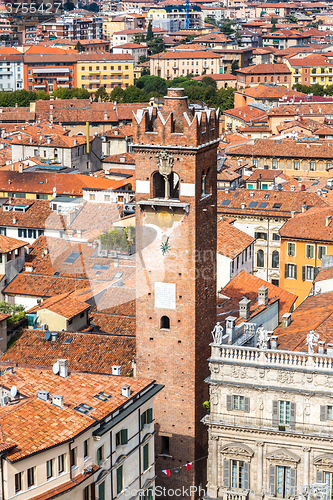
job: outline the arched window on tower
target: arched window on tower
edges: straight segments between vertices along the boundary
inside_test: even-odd
[[[206,173],[207,172],[203,171],[201,177],[201,194],[204,195],[206,194]]]
[[[259,249],[257,253],[257,267],[264,267],[264,251],[260,249]]]
[[[170,329],[170,320],[168,316],[162,316],[160,322],[160,329]]]
[[[279,268],[279,252],[276,250],[275,249],[272,253],[272,268]]]
[[[153,198],[174,199],[179,199],[179,177],[177,173],[173,172],[167,177],[162,176],[157,170],[152,174],[153,180]]]

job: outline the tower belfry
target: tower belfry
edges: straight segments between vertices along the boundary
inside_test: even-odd
[[[137,375],[155,379],[166,387],[156,399],[154,420],[156,432],[156,485],[168,488],[205,487],[207,440],[205,427],[200,421],[205,413],[203,404],[208,398],[208,389],[204,380],[208,373],[207,360],[210,354],[211,333],[216,322],[216,175],[219,116],[215,109],[191,110],[183,89],[169,89],[163,108],[149,107],[136,113],[133,122],[133,147],[136,154],[136,196],[137,292],[136,311]],[[187,462],[193,462],[191,469],[174,470]],[[171,469],[172,479],[161,473],[166,469]]]

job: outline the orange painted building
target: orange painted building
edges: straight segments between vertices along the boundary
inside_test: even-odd
[[[77,52],[74,50],[66,50],[53,47],[37,47],[30,48],[24,55],[24,89],[35,91],[41,90],[51,93],[59,87],[66,88],[73,88],[77,86],[76,77],[76,72]]]
[[[313,282],[318,272],[322,265],[322,257],[325,255],[333,255],[333,207],[325,208],[312,208],[297,216],[288,220],[280,230],[281,239],[280,252],[280,286],[286,290],[295,293],[298,297],[296,304],[297,307],[309,294],[312,288]]]

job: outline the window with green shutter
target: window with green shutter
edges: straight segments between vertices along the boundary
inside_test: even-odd
[[[145,472],[148,469],[149,465],[149,443],[147,443],[143,448],[143,468]]]
[[[122,465],[117,469],[116,473],[117,481],[116,488],[117,486],[117,496],[123,489],[123,466]]]
[[[148,424],[152,423],[153,419],[153,409],[151,408],[150,407],[147,411],[147,422]]]
[[[99,500],[105,500],[105,481],[103,481],[103,482],[99,484],[98,489],[98,494]]]
[[[126,429],[122,429],[121,432],[121,444],[123,445],[128,443],[128,430]]]

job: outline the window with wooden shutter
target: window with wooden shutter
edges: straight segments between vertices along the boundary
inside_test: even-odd
[[[225,488],[229,488],[230,486],[230,460],[223,459],[223,487]]]
[[[103,481],[103,482],[99,484],[98,489],[98,493],[99,497],[98,495],[99,500],[105,500],[105,481]]]
[[[316,473],[316,482],[322,483],[323,481],[324,483],[324,475],[323,471],[317,470]]]
[[[289,424],[291,429],[295,429],[296,421],[296,403],[292,402],[290,404],[290,417]]]
[[[128,443],[128,430],[126,429],[122,429],[121,432],[121,444],[123,445]]]
[[[305,281],[306,277],[306,267],[304,266],[302,266],[302,281]]]
[[[320,405],[320,421],[325,421],[326,419],[326,406],[324,405]]]
[[[288,278],[288,264],[285,264],[285,278]]]
[[[148,469],[149,465],[149,443],[147,443],[143,448],[143,468],[145,472]]]
[[[232,396],[231,395],[227,395],[227,410],[230,411],[232,410],[233,402]]]
[[[123,487],[123,466],[119,466],[116,472],[117,485],[116,483],[117,494],[118,494],[122,491]]]
[[[277,400],[273,400],[272,405],[272,423],[273,427],[278,427],[279,421],[278,406],[278,402]]]
[[[269,468],[269,489],[270,495],[275,496],[276,492],[276,468],[274,465],[270,465]]]
[[[151,408],[150,407],[147,411],[147,422],[148,424],[152,423],[153,419],[153,409]]]
[[[250,412],[250,399],[249,397],[245,397],[244,400],[244,412]]]
[[[294,496],[296,496],[297,476],[297,470],[293,468],[291,468],[290,471],[290,480],[289,495]]]
[[[141,414],[141,428],[142,430],[144,426],[146,421],[146,416],[145,412]]]
[[[243,488],[248,490],[250,487],[250,465],[248,462],[244,462],[244,484]]]

